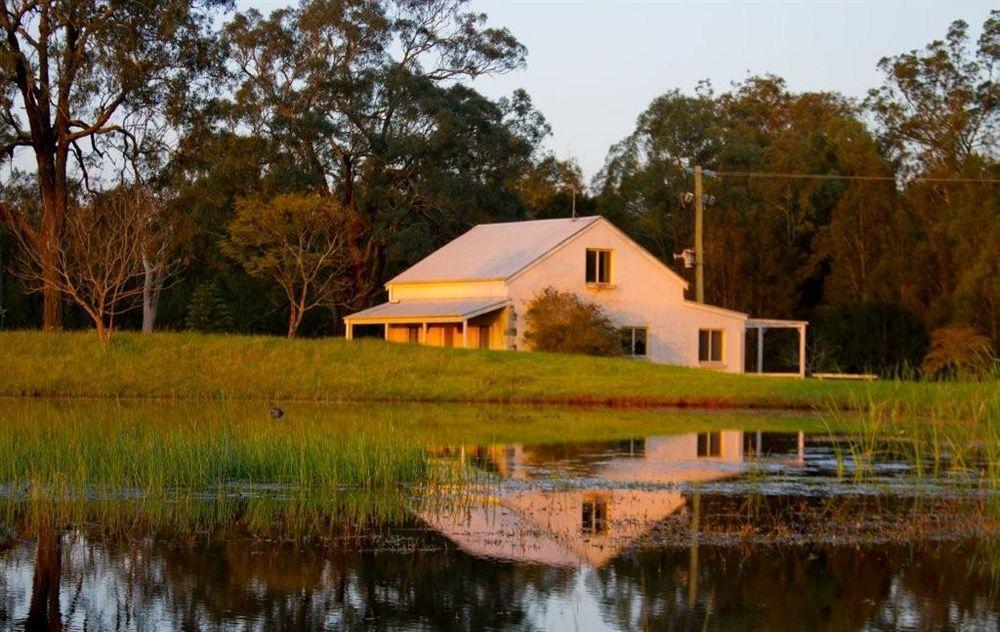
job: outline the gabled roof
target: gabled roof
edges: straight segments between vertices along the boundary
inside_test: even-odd
[[[539,220],[478,225],[431,254],[394,278],[389,283],[405,283],[502,280],[511,277],[578,233],[601,219],[598,215],[587,217]]]

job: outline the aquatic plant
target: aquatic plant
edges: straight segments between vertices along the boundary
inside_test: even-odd
[[[12,492],[55,497],[99,497],[125,494],[146,496],[183,490],[210,491],[261,486],[284,492],[302,490],[379,489],[424,482],[433,474],[423,446],[398,437],[387,424],[377,428],[329,423],[320,415],[299,414],[279,421],[271,420],[263,407],[250,417],[245,410],[226,407],[188,407],[174,411],[177,416],[159,417],[145,415],[144,410],[115,403],[95,414],[95,409],[66,409],[54,419],[47,411],[21,407],[18,415],[0,413],[0,482]]]
[[[925,409],[870,397],[857,401],[852,407],[862,412],[846,421],[841,410],[831,407],[824,417],[833,428],[851,428],[850,432],[837,440],[834,449],[837,461],[838,473],[843,474],[849,461],[853,475],[858,479],[869,479],[873,473],[872,464],[889,459],[900,460],[908,464],[916,478],[935,476],[957,485],[978,485],[990,492],[1000,492],[1000,391],[982,391],[964,397],[937,401]],[[987,502],[997,503],[997,495],[992,493],[987,496]]]

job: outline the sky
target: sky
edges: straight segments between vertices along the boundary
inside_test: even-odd
[[[880,58],[923,47],[933,40],[943,38],[950,23],[960,18],[969,23],[974,40],[991,9],[1000,9],[1000,0],[935,2],[712,2],[690,3],[647,0],[472,0],[470,9],[488,14],[491,25],[507,27],[529,49],[526,68],[506,75],[481,78],[474,83],[480,91],[492,97],[506,96],[519,87],[526,89],[553,129],[546,147],[561,158],[576,158],[588,181],[599,171],[610,146],[632,132],[637,117],[655,97],[675,88],[690,93],[699,81],[708,78],[719,92],[752,75],[770,73],[783,77],[792,91],[829,90],[860,98],[882,82],[876,65]],[[238,7],[254,6],[265,13],[290,2],[279,0],[237,0]]]
[[[476,85],[483,93],[496,97],[523,86],[554,130],[547,146],[561,158],[576,158],[588,180],[600,169],[610,146],[632,132],[637,117],[655,97],[675,88],[692,93],[699,80],[709,79],[719,92],[753,74],[772,73],[785,78],[792,91],[829,90],[860,98],[882,82],[876,64],[881,58],[918,48],[944,36],[951,21],[965,19],[976,40],[991,9],[1000,9],[1000,0],[983,2],[802,2],[685,3],[642,1],[475,0],[472,7],[489,15],[492,24],[506,26],[528,49],[527,68],[512,74],[479,80]]]

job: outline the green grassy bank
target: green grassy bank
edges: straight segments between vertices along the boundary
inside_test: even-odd
[[[83,397],[241,400],[482,402],[614,405],[621,407],[666,406],[798,408],[802,409],[865,408],[874,403],[899,403],[909,408],[931,410],[941,403],[997,401],[997,382],[972,384],[895,382],[853,383],[733,375],[633,361],[552,354],[430,348],[373,341],[315,340],[287,340],[279,338],[186,334],[119,334],[106,346],[89,333],[44,334],[36,332],[9,332],[0,334],[0,397]]]

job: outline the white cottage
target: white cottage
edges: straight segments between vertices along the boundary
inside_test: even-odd
[[[526,349],[524,313],[534,296],[547,287],[574,293],[599,306],[622,330],[627,355],[656,362],[743,373],[747,364],[747,332],[753,330],[751,366],[763,373],[763,331],[772,328],[793,328],[799,331],[799,375],[804,375],[806,322],[750,319],[748,314],[685,300],[684,293],[688,286],[684,279],[601,216],[477,225],[386,283],[389,301],[346,317],[347,338],[373,333],[389,341],[488,349]]]

